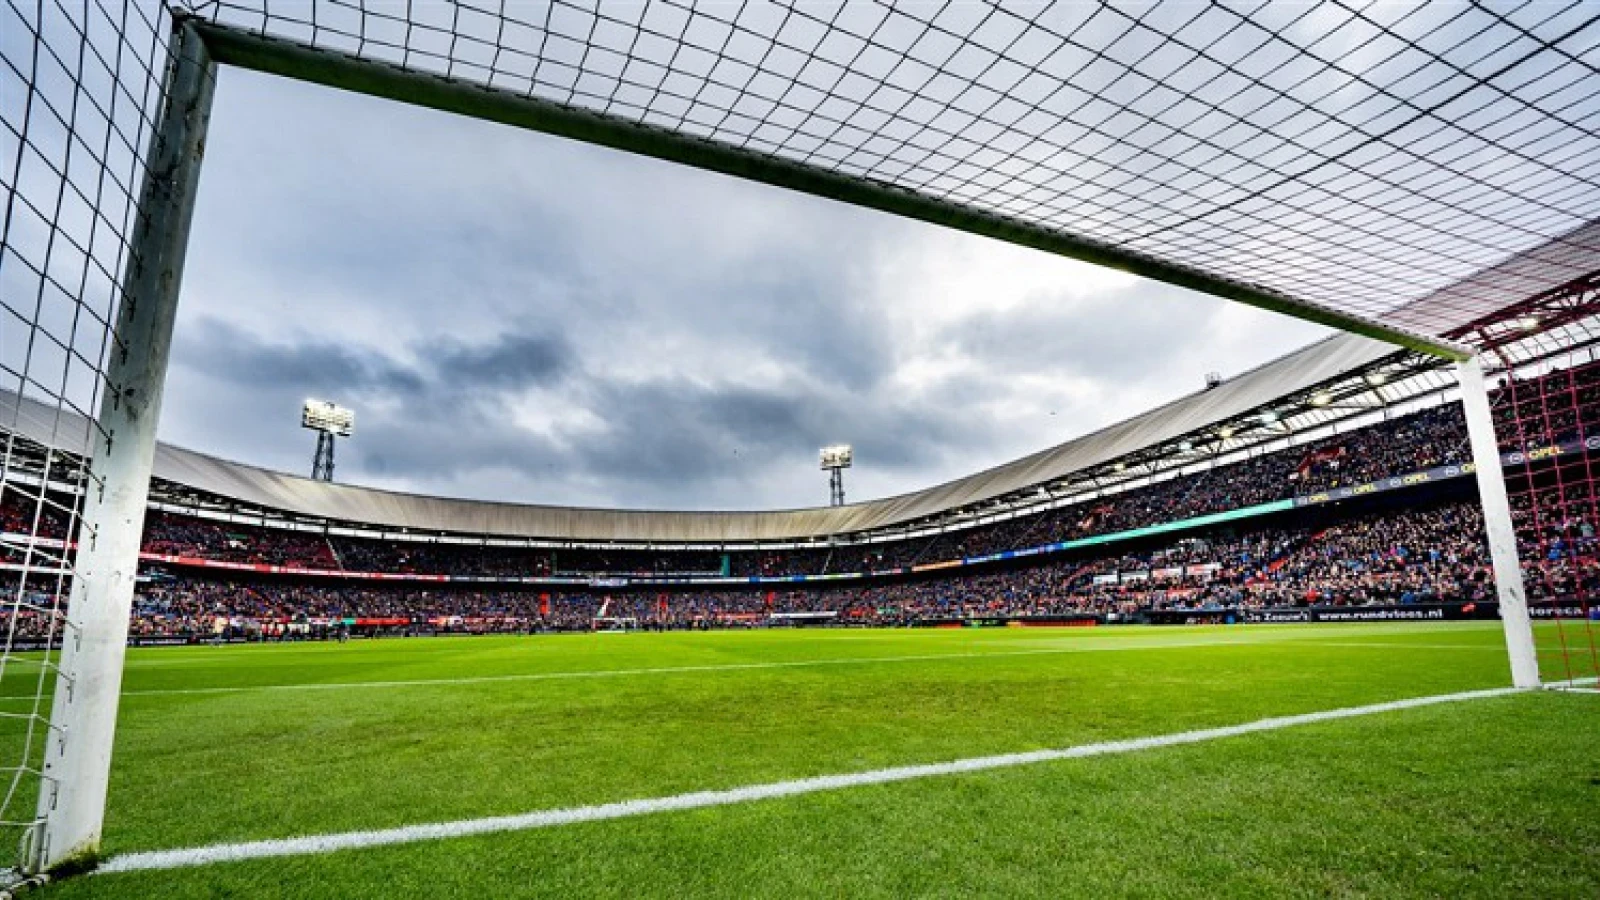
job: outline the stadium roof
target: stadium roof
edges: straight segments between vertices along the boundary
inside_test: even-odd
[[[194,5],[207,43],[220,61],[543,130],[870,206],[1101,263],[1448,356],[1463,350],[1443,337],[1453,324],[1562,283],[1559,273],[1530,272],[1531,290],[1437,297],[1437,291],[1542,244],[1591,255],[1600,247],[1576,229],[1600,217],[1600,7],[1581,1],[1519,4],[1002,4],[953,2],[888,6],[872,3],[608,4],[596,10],[562,2],[519,4],[213,0]]]
[[[255,467],[164,444],[157,445],[155,477],[248,504],[321,519],[427,531],[581,541],[674,542],[728,542],[775,541],[860,532],[913,521],[1066,476],[1256,409],[1289,393],[1304,390],[1396,353],[1392,346],[1354,335],[1340,335],[1317,343],[1201,393],[1191,395],[1086,436],[979,473],[916,492],[844,506],[781,511],[652,511],[561,507],[432,497],[319,481]],[[0,422],[15,422],[16,433],[45,446],[81,455],[88,446],[90,429],[85,418],[25,399],[19,406],[15,394],[0,391]]]

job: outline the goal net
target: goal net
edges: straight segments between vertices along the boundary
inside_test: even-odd
[[[23,870],[92,862],[99,846],[127,627],[171,329],[217,64],[237,65],[605,145],[1016,243],[1289,314],[1479,369],[1480,348],[1540,344],[1544,358],[1487,359],[1489,374],[1544,365],[1551,374],[1520,374],[1495,395],[1500,448],[1488,433],[1487,394],[1476,389],[1478,450],[1499,493],[1499,453],[1510,454],[1510,498],[1489,515],[1500,575],[1523,573],[1538,624],[1537,665],[1547,680],[1578,685],[1595,676],[1595,351],[1560,325],[1561,316],[1594,316],[1593,288],[1568,285],[1577,268],[1596,269],[1593,239],[1512,285],[1464,295],[1448,288],[1516,254],[1563,241],[1598,216],[1589,163],[1600,149],[1580,119],[1539,108],[1511,64],[1481,75],[1478,44],[1521,48],[1523,71],[1566,67],[1573,25],[1530,4],[1483,24],[1483,39],[1463,40],[1423,5],[1284,4],[1240,13],[1224,5],[1062,5],[1047,24],[997,5],[626,4],[535,13],[533,4],[191,1],[175,16],[162,1],[8,2],[0,13],[0,612],[0,825]],[[1350,73],[1328,63],[1312,45],[1344,23],[1413,49],[1420,69]],[[1543,290],[1532,307],[1485,329],[1521,328],[1536,341],[1498,342],[1455,326]],[[1315,6],[1317,27],[1278,21],[1270,40],[1237,42],[1225,36]],[[1343,109],[1315,86],[1359,80],[1372,98]],[[1196,93],[1223,75],[1240,85],[1235,104]],[[1561,102],[1574,109],[1598,96],[1584,71]],[[595,626],[638,624],[604,610]],[[1450,84],[1447,105],[1418,86]],[[1539,555],[1517,562],[1517,535]],[[1079,61],[1066,72],[1046,59]],[[67,434],[66,420],[93,423]]]
[[[1545,329],[1517,343],[1516,354],[1524,363],[1515,374],[1501,374],[1496,380],[1495,415],[1518,538],[1542,682],[1593,690],[1600,670],[1600,491],[1600,350],[1571,332],[1573,323],[1546,322],[1556,309],[1580,307],[1600,295],[1600,275],[1579,280],[1533,299],[1503,318],[1512,328]]]

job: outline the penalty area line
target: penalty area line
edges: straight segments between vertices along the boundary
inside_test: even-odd
[[[97,874],[177,869],[229,862],[308,855],[534,829],[739,804],[835,790],[987,771],[1054,761],[1120,754],[1191,744],[1375,714],[1524,693],[1528,690],[1508,687],[1428,696],[1258,720],[1241,724],[1052,749],[987,756],[751,785],[742,787],[500,816],[371,830],[225,844],[182,849],[135,852],[111,857],[98,868]]]

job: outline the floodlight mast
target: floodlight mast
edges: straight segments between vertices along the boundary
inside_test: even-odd
[[[333,481],[335,441],[337,437],[349,437],[353,431],[353,411],[330,402],[307,398],[302,409],[302,427],[317,432],[317,445],[314,457],[311,477],[315,480],[329,482]]]
[[[849,445],[831,445],[820,449],[820,469],[830,472],[830,505],[836,507],[844,505],[845,501],[842,472],[853,465],[853,448]]]

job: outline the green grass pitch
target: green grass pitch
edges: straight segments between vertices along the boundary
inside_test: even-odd
[[[106,832],[107,854],[477,818],[1174,732],[1382,701],[1506,685],[1508,674],[1498,623],[916,631],[782,631],[429,639],[132,650],[129,654]],[[1388,713],[1184,746],[546,829],[165,871],[81,877],[41,889],[40,898],[129,897],[656,897],[1157,896],[1600,897],[1600,695],[1538,693]],[[26,666],[9,671],[0,694],[25,694]]]

